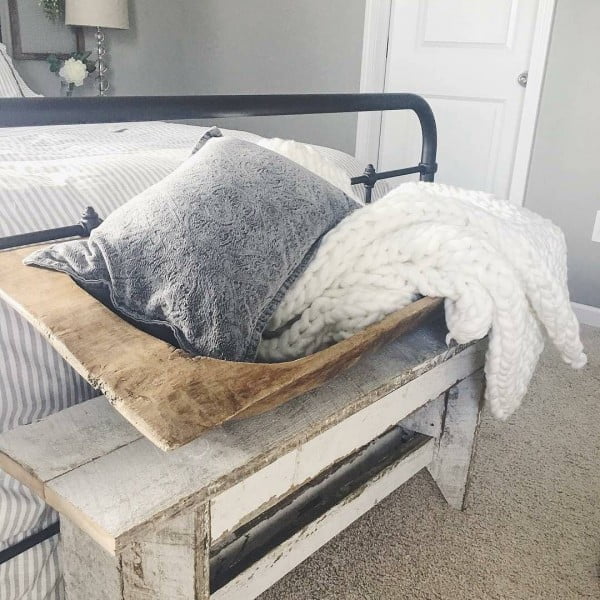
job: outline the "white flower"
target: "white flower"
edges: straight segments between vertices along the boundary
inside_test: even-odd
[[[59,71],[59,76],[68,83],[73,84],[78,87],[83,85],[84,80],[88,74],[86,66],[82,61],[71,58],[65,61],[62,67]]]

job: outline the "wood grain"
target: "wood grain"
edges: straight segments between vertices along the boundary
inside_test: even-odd
[[[437,443],[434,459],[428,468],[439,489],[450,506],[462,511],[466,504],[470,469],[475,451],[484,393],[485,381],[483,370],[481,369],[451,388],[446,395],[443,419],[443,429]]]
[[[160,529],[129,544],[121,553],[121,562],[124,600],[191,600],[195,598],[200,600],[209,599],[208,580],[205,576],[205,565],[208,561],[205,541],[208,536],[208,523],[202,519],[207,516],[207,510],[190,510],[174,517],[165,522]],[[202,569],[197,573],[197,553],[201,555]],[[199,574],[200,583],[196,581]]]
[[[0,253],[0,296],[29,321],[82,376],[105,395],[117,410],[145,436],[164,451],[177,448],[195,439],[203,432],[235,417],[244,418],[272,409],[319,386],[356,362],[368,351],[412,329],[441,305],[441,299],[423,298],[348,339],[313,355],[298,360],[275,364],[241,363],[191,356],[139,330],[116,315],[79,287],[66,274],[22,265],[22,261],[34,248],[29,247]]]
[[[205,504],[177,515],[163,522],[160,528],[133,541],[116,556],[109,554],[69,520],[64,517],[61,521],[60,552],[64,575],[66,600],[207,600],[209,596],[209,517],[208,508]]]
[[[25,471],[34,473],[37,480],[45,482],[101,457],[142,437],[140,433],[125,420],[114,410],[108,407],[106,399],[100,396],[62,411],[52,418],[47,418],[4,432],[0,437],[0,468],[7,470],[11,469],[4,457],[19,457],[20,464]]]
[[[245,477],[241,482],[214,496],[211,501],[211,533],[214,541],[228,531],[235,529],[278,501],[283,496],[282,489],[288,494],[319,475],[330,466],[364,446],[400,421],[404,424],[404,419],[428,401],[451,386],[460,378],[481,363],[482,357],[475,345],[446,363],[443,368],[435,368],[384,396],[380,400],[345,418],[341,421],[258,471]]]
[[[76,526],[69,519],[61,519],[61,532],[59,540],[59,553],[65,588],[65,600],[123,600],[121,571],[119,558],[109,554],[103,549],[90,537]]]

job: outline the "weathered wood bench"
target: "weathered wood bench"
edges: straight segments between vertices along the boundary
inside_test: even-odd
[[[189,444],[166,454],[154,446],[100,397],[37,422],[0,435],[0,467],[35,491],[61,514],[61,554],[68,600],[130,600],[253,599],[422,468],[427,467],[450,505],[462,509],[478,424],[483,385],[482,371],[486,342],[447,348],[444,327],[439,318],[372,353],[322,387],[260,416],[230,422],[208,431]]]

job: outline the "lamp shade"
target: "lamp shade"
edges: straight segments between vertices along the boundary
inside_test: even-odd
[[[66,0],[65,7],[65,23],[69,25],[100,27],[110,28],[125,29],[129,29],[129,23],[128,4],[127,0]]]

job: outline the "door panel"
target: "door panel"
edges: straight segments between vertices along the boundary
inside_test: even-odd
[[[469,0],[393,0],[385,86],[385,92],[414,92],[422,95],[432,104],[439,130],[438,181],[493,192],[502,197],[508,197],[525,89],[517,83],[517,76],[528,68],[538,0],[486,0],[480,3]],[[383,113],[379,160],[379,169],[393,169],[412,162],[419,152],[420,142],[416,120],[409,114]]]
[[[506,46],[510,45],[517,12],[517,0],[486,0],[482,1],[446,0],[424,0],[421,5],[420,18],[420,28],[423,32],[422,41],[426,44],[442,45],[447,44],[493,44]]]

